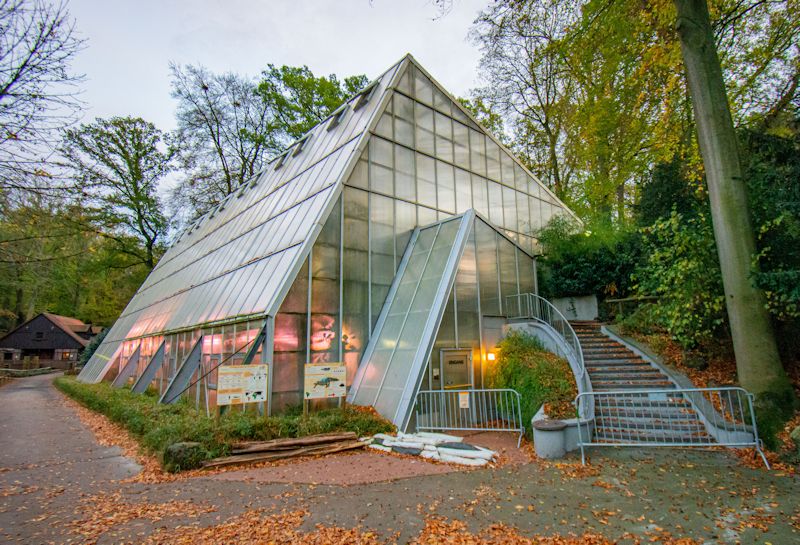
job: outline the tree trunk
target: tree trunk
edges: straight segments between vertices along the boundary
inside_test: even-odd
[[[712,33],[706,0],[675,0],[677,11],[677,27],[696,120],[699,144],[707,178],[714,231],[722,274],[726,304],[732,335],[739,382],[745,388],[758,395],[766,393],[780,393],[785,395],[788,380],[781,363],[762,291],[754,286],[750,279],[752,257],[755,252],[755,241],[749,214],[745,182],[742,178],[737,140],[729,108],[721,67]]]

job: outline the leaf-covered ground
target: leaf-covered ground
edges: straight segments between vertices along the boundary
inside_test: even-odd
[[[265,482],[254,479],[252,473],[194,474],[175,479],[140,478],[140,466],[131,461],[136,451],[102,444],[46,379],[32,378],[6,386],[0,392],[0,543],[161,543],[165,544],[272,543],[366,544],[401,543],[599,545],[609,543],[744,543],[788,544],[800,541],[800,483],[795,475],[746,466],[735,456],[723,451],[656,451],[608,450],[591,453],[591,465],[584,469],[575,457],[559,463],[532,462],[489,469],[452,472],[351,486]],[[112,427],[99,435],[103,442],[120,443]]]

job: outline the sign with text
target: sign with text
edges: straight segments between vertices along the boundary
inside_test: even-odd
[[[459,392],[458,395],[459,409],[469,409],[470,403],[469,392]]]
[[[266,402],[267,398],[268,376],[268,365],[231,365],[218,367],[217,394],[217,406],[238,405],[249,403]]]
[[[342,362],[336,362],[334,363],[309,363],[305,365],[304,389],[305,395],[305,399],[317,399],[346,397],[346,365]]]

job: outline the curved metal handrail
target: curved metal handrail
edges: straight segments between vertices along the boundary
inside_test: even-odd
[[[577,335],[569,322],[559,310],[545,298],[533,293],[527,293],[516,295],[509,295],[506,299],[516,298],[518,302],[517,307],[517,316],[512,316],[513,312],[508,312],[508,319],[533,319],[545,323],[558,333],[565,342],[566,346],[573,351],[580,375],[582,380],[586,373],[582,349]],[[511,310],[512,305],[507,305],[507,309]]]
[[[565,316],[548,300],[534,293],[525,293],[516,295],[510,295],[506,297],[506,314],[509,319],[520,319],[535,320],[547,325],[563,339],[565,347],[572,352],[577,369],[576,382],[580,383],[586,390],[591,391],[591,383],[587,374],[581,345],[578,336]],[[593,399],[589,398],[589,403],[581,403],[579,411],[581,418],[591,419],[594,411]],[[516,305],[508,303],[510,299],[516,299]]]

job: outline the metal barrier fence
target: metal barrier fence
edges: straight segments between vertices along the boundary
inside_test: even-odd
[[[520,394],[512,389],[476,389],[472,390],[423,390],[418,392],[415,403],[416,431],[506,431],[519,433],[518,446],[520,445],[524,430],[521,412]]]
[[[754,447],[768,468],[769,464],[763,452],[756,425],[752,394],[739,387],[720,387],[722,388],[653,389],[582,392],[575,399],[576,404],[589,397],[594,400],[595,419],[592,426],[585,429],[578,427],[579,439],[582,461],[585,465],[585,446],[683,447],[706,447],[721,446],[741,448]]]

